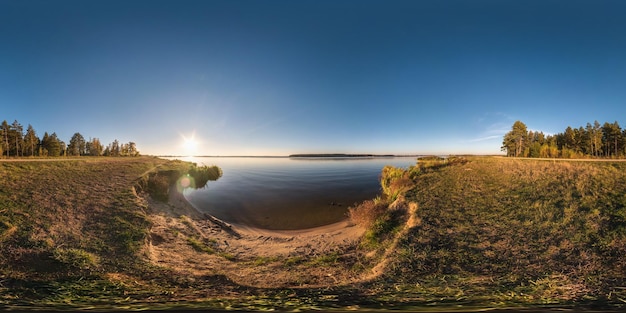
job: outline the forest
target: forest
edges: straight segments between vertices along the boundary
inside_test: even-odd
[[[23,126],[16,120],[10,125],[5,119],[0,126],[0,156],[5,157],[49,157],[72,156],[139,156],[140,154],[134,142],[121,143],[116,139],[105,147],[98,138],[91,138],[87,140],[78,131],[73,135],[67,144],[59,138],[55,132],[49,133],[47,132],[40,138],[33,127],[29,124],[25,132]]]
[[[547,158],[622,158],[626,156],[626,129],[622,130],[618,122],[601,124],[596,120],[593,124],[587,123],[585,127],[581,126],[577,128],[567,127],[564,132],[546,136],[542,131],[529,131],[524,123],[520,121],[516,121],[509,132],[504,135],[501,149],[507,156],[516,157]]]

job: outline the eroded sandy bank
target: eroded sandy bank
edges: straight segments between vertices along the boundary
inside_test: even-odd
[[[277,231],[261,229],[244,225],[230,224],[225,225],[208,218],[192,206],[174,186],[170,191],[169,203],[158,202],[147,197],[148,211],[152,223],[146,254],[150,261],[157,265],[168,267],[184,275],[200,277],[206,275],[221,274],[241,285],[260,287],[321,287],[354,282],[359,280],[360,274],[352,268],[358,255],[359,239],[365,231],[347,220],[324,226],[300,230]],[[342,258],[341,262],[337,262],[337,258]]]

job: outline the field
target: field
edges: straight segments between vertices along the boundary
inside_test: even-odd
[[[415,297],[416,301],[438,298],[443,302],[475,304],[508,305],[547,304],[570,305],[624,305],[626,296],[626,163],[614,162],[587,162],[523,160],[499,158],[471,158],[448,165],[444,162],[420,169],[414,169],[415,187],[406,194],[406,198],[419,204],[418,216],[421,221],[420,226],[413,228],[400,244],[389,276],[403,293],[392,292],[392,297]]]
[[[315,233],[287,236],[253,234],[219,225],[190,210],[169,186],[181,177],[199,172],[192,164],[147,157],[135,158],[101,158],[34,162],[22,161],[0,163],[0,309],[48,308],[69,309],[97,309],[196,308],[263,310],[350,309],[460,309],[523,307],[578,307],[623,308],[626,303],[626,163],[511,159],[496,157],[477,157],[423,160],[410,169],[386,169],[381,176],[381,197],[352,209],[357,225],[326,234]],[[215,179],[219,174],[213,173],[206,179]]]

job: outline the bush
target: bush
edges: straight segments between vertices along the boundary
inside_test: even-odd
[[[383,193],[386,197],[387,202],[390,203],[396,200],[398,196],[402,194],[411,189],[412,185],[412,181],[409,176],[409,172],[404,169],[400,168],[396,168],[391,166],[385,166],[382,171],[380,183]]]
[[[203,188],[208,181],[214,181],[218,179],[222,176],[222,170],[216,166],[198,166],[195,164],[189,164],[176,165],[179,163],[173,162],[174,169],[161,170],[157,172],[149,174],[147,178],[145,178],[138,184],[141,189],[145,188],[150,195],[155,199],[164,202],[169,201],[169,195],[170,187],[176,185],[180,193],[187,188]]]
[[[199,166],[194,165],[189,171],[189,175],[194,178],[195,184],[195,188],[203,188],[208,181],[214,181],[218,179],[223,175],[222,171],[219,167],[215,166]]]
[[[360,225],[366,228],[370,228],[387,210],[388,204],[379,198],[375,200],[367,200],[359,204],[355,207],[350,207],[348,210],[348,214],[351,220]]]
[[[166,202],[169,198],[170,181],[169,177],[165,175],[161,175],[159,172],[148,177],[148,184],[147,189],[149,194],[154,198],[160,201]]]

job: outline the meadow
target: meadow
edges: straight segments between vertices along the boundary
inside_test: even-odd
[[[404,173],[412,178],[413,186],[405,195],[407,200],[418,204],[417,217],[420,221],[419,226],[413,228],[402,238],[387,276],[394,281],[395,290],[390,291],[390,297],[411,298],[416,304],[434,301],[440,303],[506,305],[612,305],[623,306],[626,296],[626,163],[517,159],[489,157],[426,161]]]

